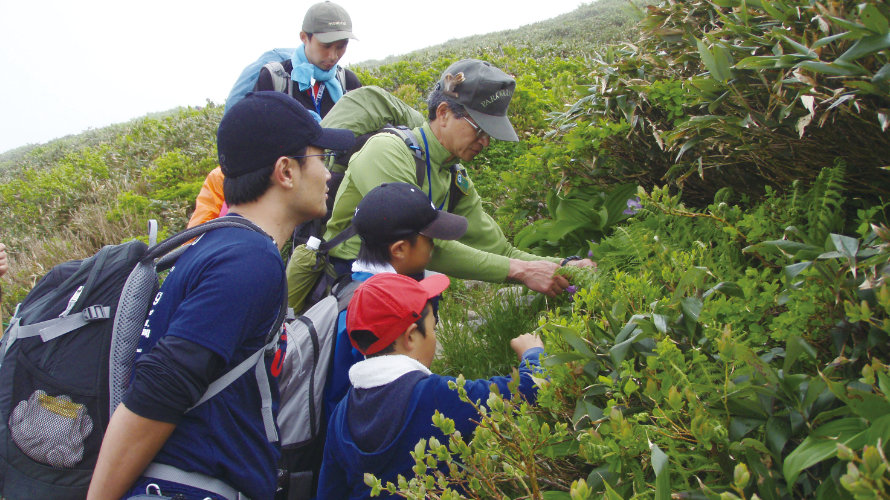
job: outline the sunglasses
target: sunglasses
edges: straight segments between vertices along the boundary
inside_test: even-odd
[[[476,124],[467,117],[461,117],[475,130],[475,139],[478,139],[484,136],[490,137],[480,126]]]

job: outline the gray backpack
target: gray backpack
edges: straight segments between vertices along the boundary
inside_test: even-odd
[[[279,388],[281,400],[277,421],[279,428],[282,453],[280,468],[287,477],[284,498],[291,500],[308,499],[312,497],[322,457],[326,416],[322,412],[324,389],[331,364],[339,314],[345,310],[359,282],[350,280],[336,283],[331,294],[319,301],[302,315],[295,318],[288,318],[285,330],[287,349],[279,379]]]

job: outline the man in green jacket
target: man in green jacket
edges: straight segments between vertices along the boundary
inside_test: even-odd
[[[493,219],[483,211],[480,197],[459,161],[471,161],[492,139],[519,141],[507,117],[507,109],[515,87],[515,80],[488,62],[466,58],[451,65],[445,72],[428,98],[429,120],[413,130],[426,161],[426,174],[420,187],[437,209],[447,207],[453,181],[460,191],[460,198],[452,211],[468,219],[469,225],[465,235],[457,241],[436,241],[429,269],[459,278],[496,282],[513,281],[522,283],[533,290],[553,296],[563,291],[569,284],[565,277],[553,274],[560,265],[593,266],[593,261],[574,256],[563,259],[542,257],[524,252],[511,245]],[[351,159],[344,179],[336,195],[332,214],[324,240],[330,240],[349,224],[359,201],[372,189],[386,182],[403,182],[417,185],[417,169],[414,157],[401,138],[392,134],[376,134]],[[330,254],[340,274],[348,272],[350,263],[356,257],[360,244],[356,236],[331,250]],[[352,117],[347,113],[340,117],[336,110],[326,117],[324,126],[350,128]]]

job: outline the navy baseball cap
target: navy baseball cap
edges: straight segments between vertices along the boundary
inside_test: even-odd
[[[351,130],[322,128],[315,119],[298,101],[286,94],[274,91],[260,91],[249,93],[226,113],[221,121],[217,132],[218,158],[223,174],[232,178],[273,165],[282,156],[296,155],[309,145],[325,149],[338,150],[348,150],[355,143],[355,136]]]
[[[463,236],[467,229],[468,223],[465,217],[436,209],[425,194],[415,185],[404,183],[384,183],[368,192],[357,205],[353,219],[353,223],[359,236],[366,242],[385,244],[419,233],[434,239],[447,240],[456,240]]]

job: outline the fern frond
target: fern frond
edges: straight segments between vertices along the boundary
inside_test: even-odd
[[[821,245],[831,232],[842,232],[844,222],[843,205],[846,200],[843,183],[846,173],[846,164],[844,160],[836,159],[834,167],[822,169],[813,186],[807,195],[808,206],[806,221],[808,222],[807,233],[812,244]]]

